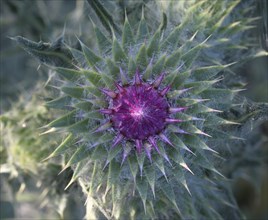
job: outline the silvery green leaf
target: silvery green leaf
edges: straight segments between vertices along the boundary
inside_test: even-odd
[[[46,43],[41,41],[37,43],[20,36],[16,37],[10,38],[15,41],[21,47],[31,55],[37,59],[39,61],[44,64],[51,65],[49,66],[65,67],[69,67],[69,68],[73,66],[72,59],[72,55],[70,51],[64,45],[63,40],[64,39],[60,38],[58,40],[53,43]]]

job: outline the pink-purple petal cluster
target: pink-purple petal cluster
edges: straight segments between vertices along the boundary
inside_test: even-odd
[[[110,121],[107,122],[99,127],[98,132],[104,128],[112,126],[117,133],[117,135],[112,145],[113,148],[125,139],[134,142],[138,152],[141,152],[143,147],[144,141],[147,141],[159,154],[160,152],[157,144],[156,137],[158,137],[164,142],[172,146],[174,145],[171,142],[163,132],[168,124],[181,122],[182,120],[170,117],[170,115],[179,112],[184,111],[186,107],[170,107],[166,95],[170,89],[170,85],[159,91],[159,87],[164,78],[164,72],[152,83],[143,82],[138,71],[136,71],[133,84],[125,86],[115,83],[117,91],[113,91],[106,89],[101,89],[102,92],[111,99],[110,108],[100,110],[101,113],[109,116]],[[145,150],[149,158],[151,158],[150,151],[147,146]]]

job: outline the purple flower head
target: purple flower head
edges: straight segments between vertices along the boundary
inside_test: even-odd
[[[147,141],[159,152],[156,142],[156,136],[160,137],[165,142],[171,145],[173,144],[169,140],[163,133],[167,124],[180,122],[182,120],[170,118],[170,114],[182,111],[186,108],[171,108],[166,97],[166,95],[170,89],[170,85],[161,90],[160,91],[159,87],[164,77],[164,72],[152,83],[143,82],[138,71],[136,71],[133,85],[122,86],[116,82],[117,91],[113,91],[105,89],[101,91],[111,99],[110,106],[108,109],[102,109],[100,113],[109,115],[110,121],[108,124],[110,124],[118,134],[114,141],[113,146],[115,146],[123,140],[134,141],[136,145],[136,149],[140,152],[145,141]],[[99,127],[101,128],[106,126],[107,123]]]

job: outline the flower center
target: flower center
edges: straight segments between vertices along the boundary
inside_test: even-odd
[[[130,113],[133,118],[135,119],[133,120],[138,120],[143,117],[145,113],[144,112],[142,108],[143,107],[134,107],[134,108],[130,110]]]
[[[168,109],[169,109],[169,105],[166,99],[151,85],[147,83],[142,83],[137,85],[132,85],[124,87],[122,91],[118,93],[116,97],[113,99],[112,104],[113,113],[111,116],[111,120],[114,128],[120,132],[124,136],[128,139],[135,140],[142,140],[146,139],[151,136],[160,133],[165,127],[165,121],[169,114]]]

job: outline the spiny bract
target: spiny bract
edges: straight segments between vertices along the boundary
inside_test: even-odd
[[[178,22],[166,23],[166,16],[156,29],[146,21],[143,12],[138,25],[131,23],[126,16],[122,29],[116,24],[108,25],[108,33],[93,23],[99,50],[91,49],[79,40],[81,50],[69,47],[73,57],[72,68],[52,67],[61,77],[56,87],[60,92],[60,97],[47,103],[48,107],[65,109],[67,114],[53,121],[48,125],[52,131],[70,133],[48,158],[64,154],[68,161],[64,169],[70,166],[74,168],[74,175],[68,186],[78,179],[84,191],[88,194],[87,205],[88,218],[92,218],[141,219],[147,218],[220,219],[222,210],[231,210],[229,215],[236,218],[238,214],[227,185],[212,162],[221,159],[217,152],[222,150],[221,143],[234,138],[224,126],[236,124],[223,118],[219,114],[230,106],[233,98],[238,91],[226,88],[223,78],[223,71],[235,63],[221,63],[236,46],[230,41],[235,34],[248,28],[248,20],[236,26],[236,21],[225,20],[238,2],[234,1],[227,3],[223,1],[199,1],[185,6],[185,16]],[[110,23],[103,18],[102,23],[106,25]],[[93,7],[99,7],[95,0]]]

